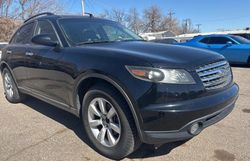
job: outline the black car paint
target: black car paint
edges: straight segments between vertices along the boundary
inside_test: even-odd
[[[192,120],[200,118],[219,110],[228,105],[234,103],[238,95],[238,86],[232,82],[225,87],[217,90],[206,91],[202,83],[195,70],[199,66],[217,61],[224,60],[224,57],[212,52],[198,49],[137,41],[127,42],[117,42],[97,44],[88,44],[80,46],[72,46],[67,40],[58,23],[58,19],[63,18],[59,16],[45,16],[36,19],[33,21],[44,20],[50,21],[53,25],[60,39],[60,49],[56,50],[52,47],[33,44],[31,43],[26,45],[10,44],[3,49],[3,54],[1,62],[1,67],[7,66],[15,77],[16,83],[21,91],[32,95],[36,97],[79,116],[80,114],[80,109],[77,92],[80,83],[85,80],[92,78],[96,78],[105,81],[121,92],[129,105],[142,141],[149,143],[155,143],[147,132],[158,131],[177,131],[188,124]],[[137,66],[148,66],[162,68],[170,68],[185,69],[192,75],[197,84],[187,85],[161,84],[143,81],[135,78],[129,73],[125,67],[126,65]],[[84,17],[83,20],[86,19],[93,21],[102,21],[102,19]],[[35,54],[32,56],[24,55],[27,51]],[[8,49],[12,51],[12,54],[7,54]],[[169,141],[163,138],[161,141]],[[212,105],[207,106],[208,102]]]

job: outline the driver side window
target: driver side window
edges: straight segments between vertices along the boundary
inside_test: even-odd
[[[57,42],[59,41],[57,37],[56,33],[52,25],[47,21],[38,21],[34,35],[34,36],[42,34],[47,34],[50,38],[53,41]]]
[[[232,40],[225,37],[211,37],[209,41],[209,44],[227,44],[228,42],[232,42],[234,45],[234,42]]]

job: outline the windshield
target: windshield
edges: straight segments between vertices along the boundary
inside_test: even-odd
[[[88,20],[81,18],[77,18],[79,19],[63,19],[59,20],[59,23],[63,30],[68,40],[75,45],[80,45],[84,44],[97,43],[111,42],[120,41],[137,41],[137,40],[141,41],[142,39],[138,36],[126,28],[119,24],[111,21],[103,20],[98,20],[92,19]]]
[[[243,37],[239,36],[231,35],[231,39],[232,38],[238,42],[238,43],[243,44],[250,44],[250,40],[247,39]]]

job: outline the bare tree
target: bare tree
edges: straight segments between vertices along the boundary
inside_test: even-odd
[[[9,41],[13,33],[21,23],[4,17],[1,17],[0,20],[0,32],[1,30],[0,35],[0,42],[3,41]]]
[[[127,16],[124,10],[116,9],[112,9],[111,11],[105,10],[106,11],[98,16],[100,17],[110,19],[117,22],[122,24],[123,25],[127,25],[127,20],[126,22]]]
[[[9,17],[10,9],[11,6],[13,2],[13,0],[0,0],[0,16],[3,17],[7,17],[5,18]]]
[[[0,35],[0,39],[1,41],[5,41],[9,40],[10,37],[16,28],[21,24],[21,20],[27,19],[29,17],[38,13],[47,11],[56,13],[64,11],[63,10],[63,3],[59,0],[0,0],[0,31],[1,31]]]
[[[178,19],[172,18],[168,17],[170,16],[166,16],[162,19],[160,27],[160,30],[164,31],[165,30],[173,31],[171,32],[178,33],[179,31],[179,24],[177,20]]]
[[[144,10],[145,30],[148,32],[154,32],[159,31],[160,24],[162,16],[162,13],[160,9],[158,9],[160,8],[156,6],[152,6],[149,8]]]
[[[143,21],[142,21],[138,12],[136,9],[137,8],[132,8],[130,11],[130,15],[128,17],[128,27],[133,31],[138,34],[142,31],[143,27]]]
[[[113,9],[112,12],[112,19],[124,25],[126,25],[126,16],[125,11],[117,9]]]
[[[56,13],[62,11],[63,7],[59,0],[18,0],[19,6],[20,4],[19,10],[17,16],[18,19],[19,17],[23,20],[26,19],[31,16],[42,12],[47,12],[47,11]]]
[[[199,32],[197,30],[193,28],[192,20],[189,18],[188,19],[184,19],[182,24],[181,27],[181,31],[183,34],[188,33],[194,33]]]
[[[21,19],[23,19],[24,21],[25,17],[26,7],[28,2],[30,1],[28,0],[19,0],[18,3],[19,1],[20,9],[21,9],[20,13]]]

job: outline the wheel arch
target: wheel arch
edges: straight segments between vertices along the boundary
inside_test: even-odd
[[[4,68],[8,68],[9,70],[9,67],[7,63],[5,62],[1,62],[0,66],[1,74]]]
[[[135,112],[133,101],[132,103],[131,99],[125,90],[123,86],[119,83],[117,83],[118,81],[106,75],[98,73],[89,73],[87,74],[83,74],[77,82],[74,89],[73,100],[74,98],[74,106],[77,107],[78,115],[80,118],[81,114],[81,109],[82,101],[86,93],[91,87],[97,83],[103,83],[110,86],[114,87],[121,95],[125,100],[133,117],[135,125],[136,125],[137,131],[141,139],[143,135],[140,126],[140,121],[136,111]],[[79,94],[80,92],[80,96]]]
[[[8,64],[6,62],[2,61],[0,65],[0,69],[1,73],[1,75],[5,67],[6,68],[10,71],[10,72],[13,78],[15,83],[17,86],[18,88],[18,85],[14,74],[12,70]]]

